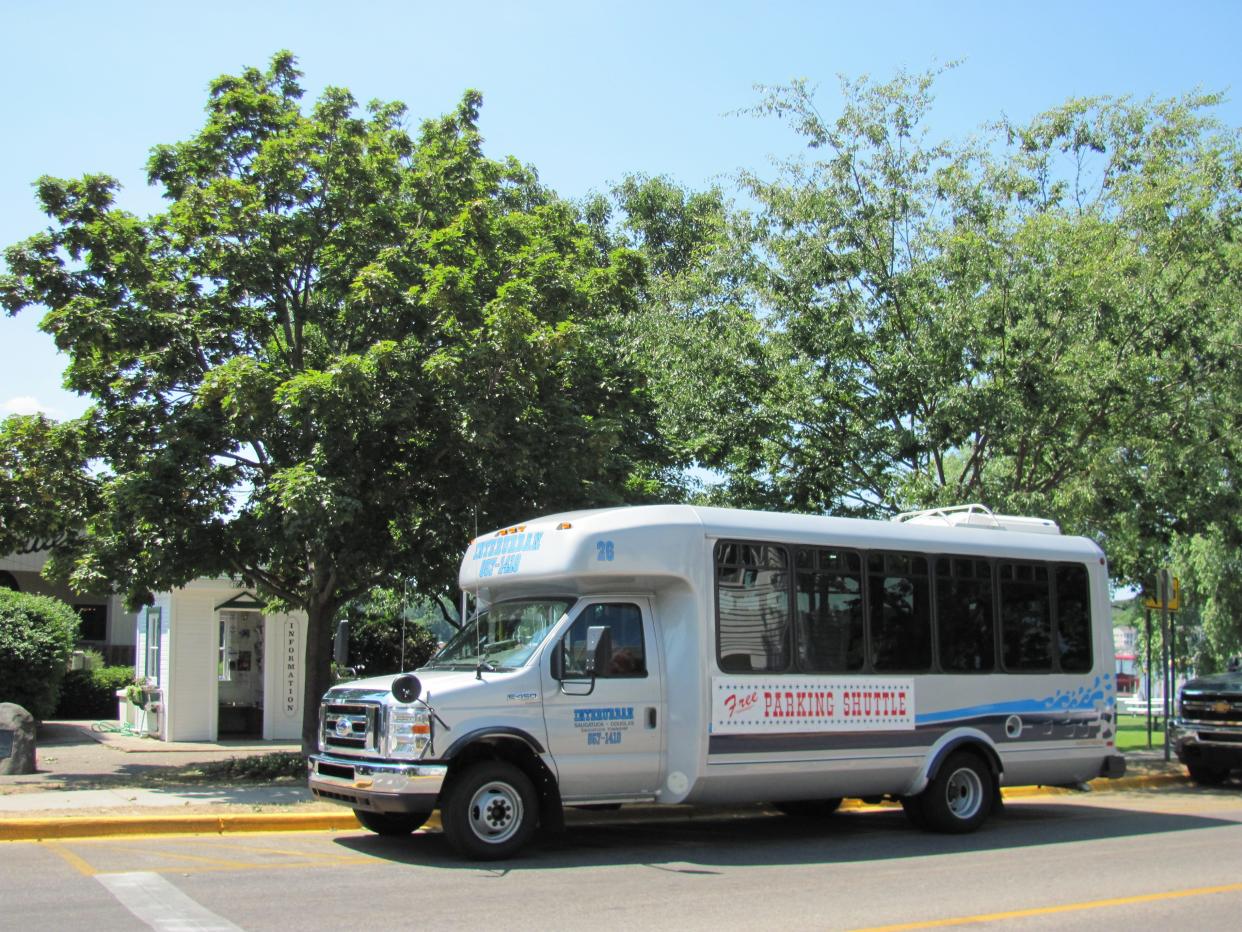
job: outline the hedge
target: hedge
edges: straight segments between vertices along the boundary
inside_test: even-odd
[[[54,598],[0,589],[0,701],[19,704],[38,720],[50,717],[55,710],[68,659],[74,647],[79,625],[78,616],[70,606]]]
[[[116,692],[134,682],[134,670],[132,666],[107,666],[92,669],[70,670],[65,675],[56,712],[56,717],[68,719],[115,719],[117,712]]]

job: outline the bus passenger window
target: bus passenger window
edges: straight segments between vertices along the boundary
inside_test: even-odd
[[[801,548],[797,552],[797,569],[796,614],[799,668],[809,672],[850,672],[862,670],[865,661],[861,563],[859,554],[847,551]]]
[[[930,588],[927,572],[927,558],[922,556],[871,551],[868,555],[869,626],[873,668],[877,671],[919,672],[930,669],[932,655],[931,640]]]
[[[1093,666],[1090,604],[1087,571],[1085,566],[1078,564],[1061,564],[1055,568],[1058,649],[1061,669],[1066,672],[1089,672]]]
[[[1000,568],[1000,597],[1004,667],[1013,671],[1037,671],[1046,672],[1052,669],[1052,647],[1049,582],[1047,567],[1041,564],[1001,563]]]
[[[720,669],[725,672],[782,671],[789,667],[790,600],[788,556],[786,548],[763,544],[723,542],[716,545],[717,653]]]
[[[951,673],[990,672],[995,668],[995,652],[993,590],[990,562],[983,560],[940,557],[935,560],[935,598],[940,668]]]

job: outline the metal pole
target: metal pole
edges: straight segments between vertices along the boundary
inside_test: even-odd
[[[1160,600],[1161,608],[1161,620],[1164,661],[1162,674],[1165,682],[1163,702],[1164,720],[1164,758],[1166,762],[1171,760],[1169,739],[1170,693],[1172,686],[1171,664],[1172,656],[1169,612],[1168,607],[1170,596],[1169,574],[1167,570],[1160,570],[1161,592]]]
[[[1146,641],[1146,662],[1145,666],[1146,686],[1145,691],[1147,700],[1146,705],[1147,746],[1150,750],[1152,746],[1152,712],[1153,690],[1152,645],[1152,612],[1148,607],[1145,611]]]

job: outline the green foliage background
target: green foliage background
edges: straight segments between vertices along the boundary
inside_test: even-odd
[[[17,592],[0,588],[0,701],[19,704],[38,720],[50,718],[55,711],[68,660],[74,646],[79,624],[78,616],[69,605],[49,597]]]
[[[90,669],[68,670],[65,674],[55,712],[56,718],[75,719],[115,719],[117,714],[116,692],[131,684],[134,680],[134,668],[130,666],[103,666]]]
[[[438,640],[428,624],[441,613],[429,600],[419,599],[409,606],[401,591],[384,589],[375,591],[347,606],[341,617],[349,622],[349,666],[354,668],[359,676],[374,676],[415,669],[425,663],[438,646]],[[405,618],[404,656],[402,652],[403,614]]]

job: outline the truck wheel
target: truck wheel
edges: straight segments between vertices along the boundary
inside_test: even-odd
[[[1218,785],[1223,783],[1227,780],[1229,772],[1226,768],[1214,767],[1199,764],[1187,765],[1190,777],[1196,782],[1205,785]]]
[[[923,793],[914,801],[928,829],[946,833],[965,833],[977,829],[990,813],[996,793],[996,784],[991,770],[983,760],[973,753],[960,751],[950,755]]]
[[[782,801],[771,803],[773,807],[786,816],[811,820],[818,820],[827,818],[836,812],[842,802],[842,797],[822,799]]]
[[[441,819],[445,836],[451,847],[460,855],[476,860],[496,860],[512,856],[527,842],[535,829],[538,817],[538,803],[535,790],[529,778],[515,765],[502,761],[483,761],[469,767],[456,778],[447,792],[441,808]]]
[[[913,827],[925,831],[931,830],[922,810],[922,799],[917,796],[902,796],[900,801],[904,814]]]
[[[355,809],[354,813],[361,825],[367,829],[381,836],[397,836],[408,835],[422,827],[430,815],[430,812],[420,813],[384,813]]]

